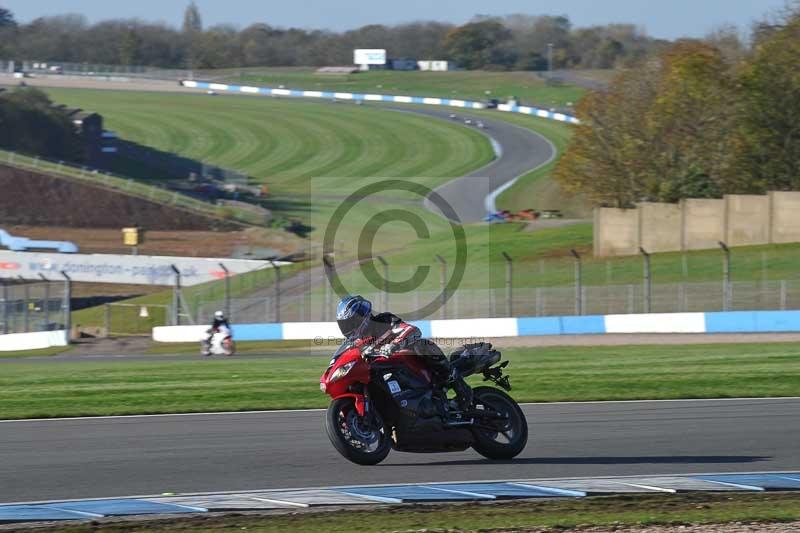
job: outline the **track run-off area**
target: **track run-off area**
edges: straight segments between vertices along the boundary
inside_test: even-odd
[[[571,477],[678,474],[682,473],[776,471],[796,469],[800,463],[800,426],[792,422],[800,419],[800,398],[692,400],[524,404],[531,435],[526,450],[513,461],[488,461],[472,451],[444,454],[413,454],[392,452],[383,464],[362,468],[346,461],[332,448],[323,430],[324,410],[312,410],[6,421],[0,423],[0,503],[169,493],[249,490],[351,485]]]

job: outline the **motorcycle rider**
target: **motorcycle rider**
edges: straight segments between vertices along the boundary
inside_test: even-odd
[[[212,323],[210,327],[207,331],[206,345],[210,345],[214,335],[215,334],[220,331],[221,328],[227,328],[228,336],[231,336],[231,330],[230,325],[223,311],[219,310],[214,313],[214,318]]]
[[[410,349],[426,363],[432,374],[434,386],[438,389],[450,384],[456,393],[458,402],[462,405],[469,404],[471,400],[468,397],[469,388],[460,376],[451,366],[448,359],[439,347],[431,340],[422,338],[420,329],[388,311],[373,316],[371,302],[360,296],[345,296],[338,305],[336,318],[340,330],[347,340],[361,340],[372,347],[371,352],[366,351],[368,357],[388,357],[397,350]]]

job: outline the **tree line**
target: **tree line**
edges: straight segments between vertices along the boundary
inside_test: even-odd
[[[136,19],[118,19],[89,24],[84,16],[72,14],[41,17],[24,24],[17,22],[10,11],[0,7],[0,57],[7,59],[152,66],[171,68],[205,69],[254,66],[314,66],[351,64],[353,48],[385,48],[392,58],[442,59],[455,61],[462,68],[547,70],[551,58],[553,68],[610,68],[641,58],[664,46],[666,42],[649,37],[633,25],[623,24],[575,28],[567,16],[534,16],[518,14],[501,17],[479,16],[461,26],[438,22],[424,21],[395,25],[369,25],[343,32],[276,27],[267,23],[254,23],[242,29],[224,23],[204,28],[200,11],[193,2],[187,7],[182,28]]]
[[[658,55],[621,71],[606,90],[592,92],[579,103],[575,111],[582,124],[577,126],[572,143],[556,168],[555,177],[566,191],[583,194],[596,204],[617,207],[632,207],[636,202],[651,201],[674,202],[686,197],[709,198],[738,193],[763,193],[769,190],[800,190],[800,13],[800,2],[772,20],[755,24],[750,46],[742,43],[733,32],[718,32],[705,40],[684,40],[673,44]]]
[[[84,153],[84,143],[66,112],[62,109],[54,106],[45,93],[37,89],[17,87],[12,90],[0,92],[0,148],[62,160],[81,161]]]

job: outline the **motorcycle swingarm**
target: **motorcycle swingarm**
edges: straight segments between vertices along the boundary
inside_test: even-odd
[[[482,421],[487,420],[491,421],[494,420],[507,420],[509,416],[496,412],[487,410],[467,410],[462,412],[462,416],[466,418],[473,418],[478,421]]]

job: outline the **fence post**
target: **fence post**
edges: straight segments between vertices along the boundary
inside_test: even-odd
[[[218,263],[225,275],[224,282],[224,306],[226,318],[229,320],[232,320],[231,311],[231,295],[230,276],[230,272],[226,266],[222,263]]]
[[[576,250],[572,249],[571,253],[575,260],[575,315],[583,315],[582,288],[582,271],[581,258]]]
[[[730,254],[730,250],[726,243],[720,241],[719,244],[723,252],[723,311],[729,311],[731,306],[731,287]]]
[[[634,285],[628,284],[627,287],[627,304],[628,314],[633,314],[635,311],[635,292]]]
[[[19,275],[19,279],[23,281],[24,285],[23,286],[24,301],[23,310],[23,316],[24,332],[29,332],[29,319],[30,295],[29,284],[25,283],[25,279],[20,276]]]
[[[274,299],[273,299],[275,322],[279,324],[281,320],[280,316],[281,312],[280,305],[280,284],[281,280],[280,271],[280,266],[276,263],[271,260],[269,261],[273,268],[275,272]]]
[[[389,308],[389,265],[387,261],[381,256],[377,256],[377,260],[380,262],[383,267],[384,274],[383,281],[383,310],[388,312]]]
[[[179,294],[181,289],[181,274],[178,268],[173,264],[171,267],[175,275],[175,279],[173,289],[172,305],[173,307],[173,325],[178,326],[180,325],[180,298]]]
[[[542,289],[538,286],[535,290],[535,298],[536,316],[538,317],[543,316],[544,312],[542,299],[541,294]]]
[[[50,330],[49,323],[50,323],[49,316],[49,311],[50,289],[49,280],[43,275],[39,273],[39,277],[45,282],[44,291],[44,314],[45,330],[48,331]]]
[[[786,280],[780,280],[780,310],[784,312],[787,308],[787,284]]]
[[[7,284],[4,280],[0,280],[0,284],[2,285],[2,293],[3,299],[2,312],[3,334],[9,334],[8,317],[8,304],[9,292]]]
[[[639,250],[643,257],[643,270],[644,288],[643,286],[644,294],[644,313],[651,313],[652,305],[652,283],[651,272],[650,255],[643,247],[639,247]]]
[[[72,290],[71,283],[71,279],[64,271],[60,271],[65,280],[64,291],[64,298],[62,306],[64,314],[64,323],[66,331],[67,342],[69,343],[71,339],[71,296]]]
[[[440,264],[440,279],[441,301],[440,315],[441,319],[447,319],[446,303],[447,305],[446,285],[447,279],[447,264],[444,258],[437,254],[435,258]]]
[[[511,317],[513,316],[513,261],[510,255],[503,251],[502,254],[506,262],[506,278],[505,282],[506,288],[506,316]]]

